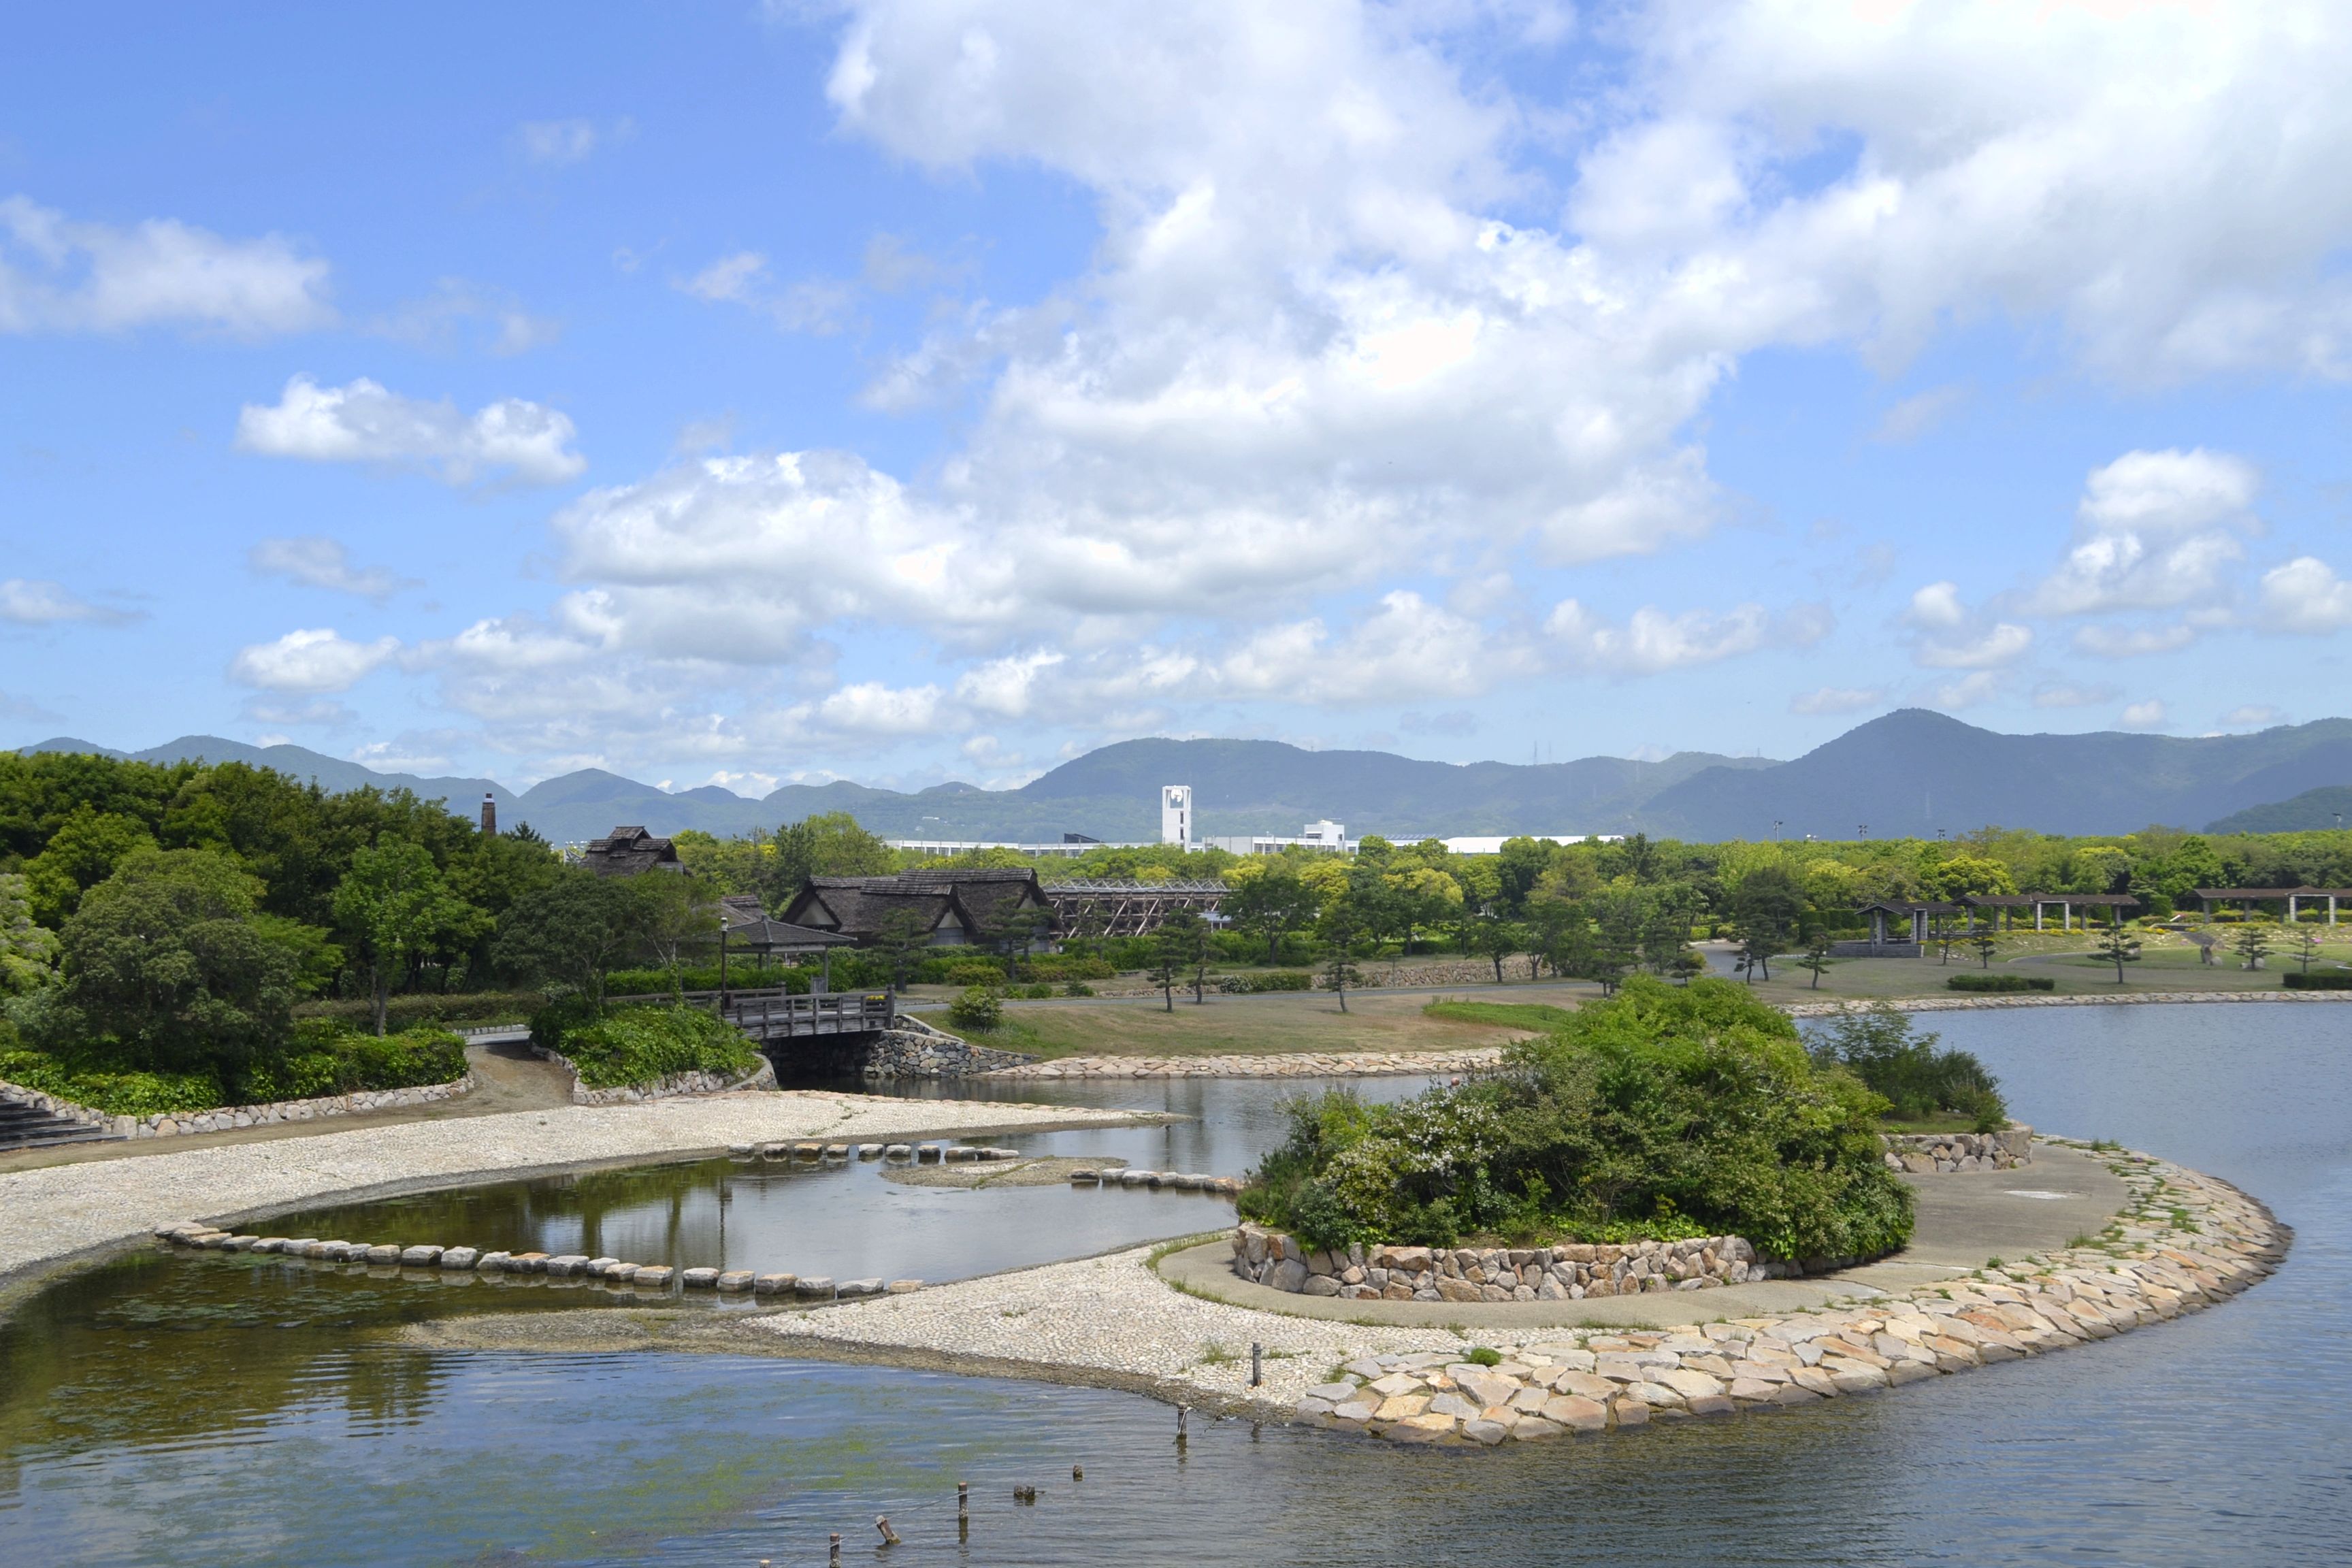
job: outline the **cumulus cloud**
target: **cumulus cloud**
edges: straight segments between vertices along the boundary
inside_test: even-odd
[[[2232,571],[2245,554],[2238,535],[2255,527],[2251,507],[2260,481],[2252,467],[2236,457],[2200,449],[2129,452],[2091,473],[2078,509],[2076,541],[2061,566],[2025,598],[2028,612],[2057,616],[2086,616],[2125,612],[2217,606],[2227,598]],[[2111,646],[2096,651],[2159,651],[2192,641],[2200,628],[2184,622],[2153,632],[2102,635]]]
[[[73,622],[122,624],[137,618],[131,614],[92,604],[55,581],[15,578],[0,581],[0,621],[20,626],[35,626]]]
[[[1570,667],[1622,675],[1652,674],[1710,663],[1771,647],[1808,647],[1826,635],[1833,624],[1825,607],[1805,605],[1776,617],[1759,604],[1744,604],[1720,615],[1696,610],[1673,614],[1645,605],[1619,625],[1595,616],[1572,598],[1558,605],[1545,621],[1545,633],[1566,652]]]
[[[328,265],[279,236],[232,240],[173,219],[152,219],[124,226],[72,219],[19,195],[0,199],[0,332],[117,332],[162,324],[238,337],[262,337],[330,326],[337,318],[327,300]]]
[[[502,476],[527,484],[556,484],[579,476],[586,460],[570,447],[576,431],[569,416],[531,402],[509,398],[488,405],[468,417],[451,401],[429,402],[402,396],[364,377],[340,387],[321,387],[307,374],[293,375],[276,405],[246,405],[240,412],[236,445],[249,453],[323,462],[360,462],[424,469],[456,486]]]
[[[2165,727],[2168,721],[2166,705],[2159,700],[2151,700],[2127,705],[2122,710],[2118,721],[2126,730],[2154,730]]]
[[[2034,637],[2030,627],[2012,622],[1992,620],[1965,606],[1957,584],[1945,580],[1916,590],[1905,617],[1914,631],[1914,658],[1920,665],[1932,668],[1991,669],[2013,663],[2031,647]]]
[[[1981,705],[1995,699],[2001,690],[2001,678],[1993,670],[1979,670],[1974,673],[1938,684],[1932,689],[1930,699],[1935,707],[1955,710]]]
[[[231,678],[245,685],[282,693],[323,694],[346,690],[400,651],[399,639],[388,636],[365,644],[345,639],[331,628],[293,630],[272,642],[248,646],[238,652],[230,668]]]
[[[358,567],[352,563],[346,547],[339,541],[320,536],[264,539],[247,552],[248,566],[258,574],[282,577],[302,585],[348,594],[380,604],[403,587],[415,585],[412,580],[401,579],[382,566]]]
[[[2323,634],[2352,626],[2352,584],[2340,579],[2332,567],[2314,556],[2301,556],[2265,573],[2261,584],[2264,626],[2282,631]]]
[[[2267,704],[2251,704],[2233,708],[2221,715],[2219,721],[2222,726],[2236,728],[2265,728],[2289,723],[2289,716],[2279,708]]]
[[[826,336],[847,326],[858,299],[856,288],[837,279],[812,279],[778,288],[770,278],[767,258],[761,252],[740,251],[717,259],[699,272],[675,284],[680,290],[708,302],[740,304],[770,318],[782,330]]]

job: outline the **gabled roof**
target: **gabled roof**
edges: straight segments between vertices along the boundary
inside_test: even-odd
[[[591,869],[604,875],[635,875],[656,868],[680,871],[684,870],[671,838],[653,837],[643,826],[616,826],[607,837],[590,842],[583,854],[583,863]]]
[[[884,921],[895,913],[910,912],[927,934],[951,920],[967,931],[986,933],[1025,924],[1030,918],[1051,921],[1053,908],[1030,870],[977,870],[973,871],[921,871],[888,877],[810,879],[782,913],[786,922],[835,931],[866,941],[881,931]]]

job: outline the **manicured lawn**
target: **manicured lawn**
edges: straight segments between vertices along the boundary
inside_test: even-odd
[[[1201,1005],[1181,996],[1171,1015],[1157,1002],[1007,1002],[1004,1029],[973,1038],[982,1043],[1051,1058],[1076,1055],[1173,1056],[1231,1054],[1381,1052],[1453,1050],[1502,1043],[1532,1031],[1528,1025],[1425,1016],[1426,994],[1361,995],[1350,993],[1346,1015],[1328,994],[1283,994],[1257,996],[1211,996]]]

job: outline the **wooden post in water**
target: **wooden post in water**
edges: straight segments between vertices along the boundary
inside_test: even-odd
[[[840,1532],[831,1532],[829,1538],[829,1568],[839,1568],[841,1562],[842,1538]]]
[[[957,1491],[959,1536],[960,1542],[969,1542],[969,1482],[958,1482]]]
[[[876,1527],[882,1539],[882,1545],[886,1547],[901,1543],[899,1537],[892,1528],[886,1515],[877,1515]]]
[[[1177,1429],[1174,1440],[1181,1455],[1187,1443],[1187,1419],[1189,1413],[1188,1407],[1178,1405]]]
[[[1073,1466],[1072,1475],[1074,1482],[1083,1480],[1083,1466]]]
[[[1252,1368],[1250,1384],[1254,1388],[1261,1385],[1263,1381],[1262,1371],[1263,1347],[1261,1343],[1254,1342],[1251,1348],[1251,1363]]]

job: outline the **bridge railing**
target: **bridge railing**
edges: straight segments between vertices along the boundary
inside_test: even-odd
[[[730,1022],[748,1033],[762,1037],[790,1037],[873,1032],[890,1028],[896,1022],[895,998],[887,992],[807,994],[766,992],[730,994],[722,1014]]]

